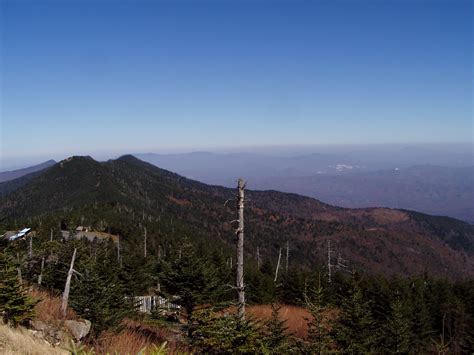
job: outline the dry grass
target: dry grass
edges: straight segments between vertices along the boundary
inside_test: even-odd
[[[288,333],[292,334],[295,336],[303,338],[307,335],[307,321],[304,319],[310,317],[310,314],[306,308],[296,306],[288,305],[282,305],[279,312],[279,316],[281,319],[286,321],[285,326],[288,327]],[[262,320],[267,320],[271,318],[272,308],[271,310],[271,305],[255,305],[247,307],[247,309],[250,314],[256,318]]]
[[[43,355],[46,354],[54,355],[65,354],[70,354],[66,350],[54,347],[45,341],[34,336],[32,332],[22,328],[13,329],[3,324],[0,324],[0,353],[8,355],[13,354]]]
[[[145,355],[152,350],[154,345],[159,346],[167,341],[167,347],[172,354],[178,351],[187,350],[183,348],[178,348],[176,337],[172,332],[164,328],[131,320],[127,320],[123,322],[124,329],[120,333],[105,332],[92,346],[97,354],[112,354],[116,351],[120,354],[136,354],[145,349],[141,354]]]
[[[286,321],[285,326],[288,327],[288,333],[303,339],[307,336],[307,319],[311,319],[311,315],[307,309],[303,307],[288,305],[282,305],[279,312],[280,319]],[[272,308],[271,310],[271,305],[254,305],[247,308],[248,312],[257,319],[262,320],[267,320],[271,318]],[[326,320],[335,319],[338,312],[330,308],[325,314]]]
[[[105,354],[110,353],[112,354],[116,352],[122,354],[136,354],[145,347],[149,349],[155,343],[145,335],[135,331],[125,330],[117,334],[107,332],[102,335],[101,339],[96,342],[93,347],[97,354]]]
[[[52,295],[48,292],[37,290],[30,290],[29,295],[35,299],[41,300],[35,307],[35,319],[49,324],[56,325],[60,325],[64,319],[69,319],[74,320],[78,319],[78,318],[74,311],[68,308],[66,318],[63,317],[60,309],[61,307],[61,298],[57,296]]]

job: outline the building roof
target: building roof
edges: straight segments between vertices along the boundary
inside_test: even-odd
[[[25,228],[17,232],[11,231],[6,232],[3,236],[5,238],[9,240],[9,241],[13,241],[17,239],[21,238],[25,236],[31,232],[31,228]]]

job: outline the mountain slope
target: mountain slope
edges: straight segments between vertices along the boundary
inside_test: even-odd
[[[16,179],[29,174],[43,170],[57,163],[53,160],[49,160],[40,164],[25,168],[11,171],[0,172],[0,183]]]
[[[327,240],[331,240],[334,251],[350,262],[350,266],[389,275],[428,272],[434,275],[454,278],[462,276],[469,277],[474,275],[474,226],[454,219],[434,217],[408,211],[381,208],[363,209],[348,209],[331,206],[311,198],[274,191],[248,191],[246,210],[246,251],[249,256],[255,255],[257,245],[266,257],[273,259],[289,239],[291,251],[291,262],[310,267],[316,264],[326,262]],[[236,190],[199,183],[141,161],[131,156],[125,156],[116,160],[100,163],[89,157],[72,157],[55,165],[8,195],[0,198],[0,222],[7,223],[11,220],[81,209],[81,213],[107,212],[118,215],[121,219],[143,216],[171,227],[176,220],[183,226],[183,234],[191,235],[204,234],[210,243],[226,245],[233,244],[233,232],[229,221],[235,219],[235,211],[230,205],[224,206],[226,201],[234,197]]]

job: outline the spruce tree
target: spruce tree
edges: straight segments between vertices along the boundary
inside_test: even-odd
[[[191,337],[192,345],[197,349],[199,353],[212,354],[252,354],[271,353],[271,349],[268,348],[265,341],[265,337],[259,324],[250,319],[243,320],[236,314],[223,314],[214,312],[210,309],[197,311],[195,317],[196,325]]]
[[[79,265],[81,274],[72,284],[70,300],[69,304],[79,315],[91,321],[92,325],[92,335],[97,336],[104,330],[111,328],[117,327],[123,319],[133,311],[134,307],[133,302],[128,296],[125,284],[121,281],[117,272],[116,263],[113,257],[107,253],[105,246],[99,246],[98,255],[89,259],[85,260]]]
[[[307,343],[304,349],[305,352],[311,354],[325,354],[329,351],[332,340],[330,334],[330,325],[328,320],[325,315],[327,310],[327,308],[324,303],[324,290],[321,284],[320,277],[318,280],[318,287],[310,289],[304,293],[305,304],[311,315],[311,317],[306,319],[307,323],[308,331]]]
[[[375,332],[375,323],[372,317],[369,302],[365,297],[358,281],[353,276],[351,279],[351,286],[347,295],[342,298],[340,313],[337,324],[335,326],[335,336],[337,344],[345,353],[362,354],[372,353],[376,339]]]
[[[287,332],[289,328],[285,325],[286,321],[281,319],[280,316],[281,305],[277,303],[272,303],[271,307],[272,311],[270,320],[266,322],[266,326],[267,334],[265,341],[267,346],[271,353],[278,354],[284,353],[289,351],[289,346]]]
[[[0,251],[0,314],[2,314],[3,322],[6,324],[10,323],[14,327],[15,327],[26,322],[32,318],[34,314],[34,307],[37,302],[33,301],[22,289],[22,286],[19,281],[16,268],[13,264],[7,257],[4,251]]]
[[[281,282],[282,286],[278,288],[279,298],[283,303],[288,304],[301,304],[303,294],[305,285],[305,281],[304,274],[302,271],[295,268],[290,268],[287,273],[282,274]]]
[[[198,255],[190,244],[187,243],[182,246],[180,256],[170,263],[163,263],[163,270],[160,276],[160,282],[164,288],[163,295],[169,299],[173,299],[173,302],[182,306],[186,313],[188,332],[188,336],[191,336],[193,328],[193,313],[197,305],[201,303],[212,301],[215,295],[218,294],[217,289],[218,279],[216,275],[216,271],[203,255]]]
[[[410,339],[411,341],[411,323],[406,305],[401,300],[399,296],[390,304],[390,315],[383,327],[382,333],[384,340],[383,345],[385,351],[395,354],[407,354],[411,348]]]
[[[433,333],[433,322],[431,313],[427,303],[426,292],[426,283],[424,279],[413,280],[411,294],[411,321],[412,327],[411,331],[412,337],[411,341],[412,349],[416,352],[420,352],[425,351],[430,342],[430,338]]]

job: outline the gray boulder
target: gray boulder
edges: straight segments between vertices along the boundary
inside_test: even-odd
[[[64,325],[73,336],[78,341],[85,337],[90,331],[91,327],[91,322],[88,320],[82,319],[84,320],[65,320]]]

